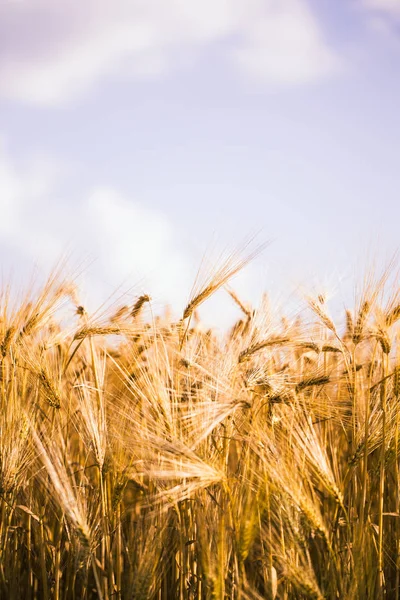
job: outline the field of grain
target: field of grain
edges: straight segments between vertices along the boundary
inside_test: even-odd
[[[40,292],[15,304],[6,289],[1,293],[0,346],[0,599],[196,600],[321,599],[399,598],[400,572],[400,507],[399,484],[400,358],[397,341],[397,326],[400,321],[400,291],[395,279],[367,277],[354,306],[333,320],[326,296],[317,293],[302,299],[298,315],[272,310],[266,295],[256,310],[234,294],[230,278],[243,264],[230,258],[197,284],[180,318],[153,314],[150,296],[135,297],[130,305],[115,307],[106,314],[91,316],[81,304],[75,288],[54,274]],[[242,316],[224,337],[204,327],[196,311],[218,288],[226,288],[226,301],[238,304]]]

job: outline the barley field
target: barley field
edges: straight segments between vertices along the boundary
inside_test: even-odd
[[[334,319],[326,296],[317,293],[300,298],[297,314],[272,309],[266,294],[256,309],[235,294],[233,276],[248,260],[231,256],[198,282],[178,319],[168,311],[155,315],[149,295],[136,296],[129,305],[117,306],[102,314],[90,315],[81,303],[76,288],[55,272],[37,294],[13,302],[7,288],[1,293],[0,332],[0,599],[198,600],[339,599],[400,598],[400,498],[399,493],[400,357],[398,347],[398,324],[400,320],[400,288],[388,271],[379,277],[366,277],[353,306]],[[235,302],[242,316],[224,336],[203,326],[197,311],[217,289],[226,289],[226,303]]]

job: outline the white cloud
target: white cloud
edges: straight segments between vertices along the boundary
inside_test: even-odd
[[[91,309],[95,309],[112,295],[128,291],[129,295],[122,303],[141,293],[150,293],[155,311],[169,303],[178,317],[187,302],[201,258],[194,250],[180,247],[180,234],[165,214],[130,199],[112,188],[98,187],[79,200],[68,201],[58,195],[68,170],[63,171],[51,161],[35,160],[22,167],[11,160],[5,146],[2,151],[0,142],[0,209],[2,217],[0,221],[0,273],[12,272],[15,279],[24,286],[31,280],[32,270],[37,269],[44,279],[63,257],[67,256],[72,275],[76,267],[84,267],[83,276],[79,280],[82,302]],[[202,307],[201,312],[207,323],[224,327],[232,324],[238,315],[238,310],[225,293],[221,293]],[[231,282],[245,300],[260,296],[260,273],[251,265]],[[220,250],[217,240],[212,254],[208,248],[207,257],[211,270]],[[199,248],[200,255],[205,248]]]
[[[325,44],[317,23],[310,10],[305,8],[305,4],[298,2],[285,2],[276,5],[275,10],[267,11],[249,27],[244,36],[243,41],[233,52],[235,59],[244,72],[250,74],[256,79],[285,84],[298,83],[303,83],[317,79],[334,70],[338,65],[338,61]]]
[[[12,241],[17,227],[23,217],[24,209],[27,204],[34,205],[37,200],[45,195],[49,189],[58,171],[55,162],[49,161],[45,161],[38,157],[24,168],[18,169],[9,162],[7,155],[7,146],[5,140],[0,139],[0,237]]]
[[[21,197],[23,187],[21,183],[16,177],[12,170],[5,164],[0,154],[0,212],[1,216],[0,223],[0,236],[8,236],[14,229],[16,218],[16,214],[18,211],[18,203]]]
[[[400,15],[400,0],[364,0],[363,3],[366,8],[372,9],[384,12],[391,14],[395,14]]]
[[[71,0],[67,3],[54,0],[28,0],[15,3],[3,3],[0,8],[0,94],[5,97],[47,106],[59,106],[88,92],[99,82],[109,77],[153,77],[192,60],[194,54],[207,45],[223,42],[215,47],[222,60],[225,52],[235,66],[249,76],[267,83],[300,83],[314,80],[332,71],[338,62],[325,42],[321,29],[306,0],[115,0],[111,2],[107,0]]]
[[[2,249],[2,260],[0,270],[11,269],[18,272],[32,269],[35,264],[46,274],[67,253],[71,253],[71,269],[75,261],[94,261],[87,269],[85,277],[91,298],[104,299],[120,285],[124,290],[133,286],[135,293],[149,292],[160,302],[184,303],[190,287],[191,270],[189,261],[180,253],[172,225],[164,214],[131,201],[110,188],[97,188],[81,201],[68,202],[57,193],[62,186],[62,176],[54,178],[54,164],[36,160],[24,168],[15,166],[4,149],[0,154],[0,209],[2,217],[0,224],[0,245]]]
[[[179,250],[172,225],[164,214],[156,210],[150,209],[137,202],[132,202],[110,188],[98,188],[81,204],[80,212],[81,226],[78,231],[78,243],[81,250],[98,258],[98,270],[104,272],[110,283],[116,285],[123,282],[140,284],[144,291],[159,295],[164,301],[181,301],[187,292],[189,265]]]

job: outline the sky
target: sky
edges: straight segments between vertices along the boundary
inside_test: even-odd
[[[318,284],[334,290],[351,285],[355,270],[372,256],[389,257],[398,249],[400,158],[400,0],[44,0],[0,0],[0,269],[3,278],[25,279],[34,269],[46,274],[66,254],[72,272],[81,274],[83,293],[101,300],[116,290],[132,295],[150,293],[159,307],[168,302],[179,308],[185,304],[203,256],[211,269],[221,254],[241,248],[247,238],[255,236],[255,244],[269,242],[267,248],[232,284],[246,300],[256,301],[263,289],[283,298],[297,289]],[[231,317],[226,298],[212,307],[212,317],[221,323]]]

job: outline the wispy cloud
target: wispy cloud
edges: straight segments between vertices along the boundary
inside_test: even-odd
[[[50,0],[22,1],[1,3],[0,11],[0,93],[3,97],[48,106],[60,106],[87,93],[105,78],[156,77],[173,69],[191,66],[200,50],[213,43],[220,60],[226,60],[246,76],[267,84],[294,84],[312,81],[328,74],[337,67],[338,60],[324,38],[321,26],[306,0],[119,0],[115,0],[111,3],[107,0],[73,0],[63,3]]]

